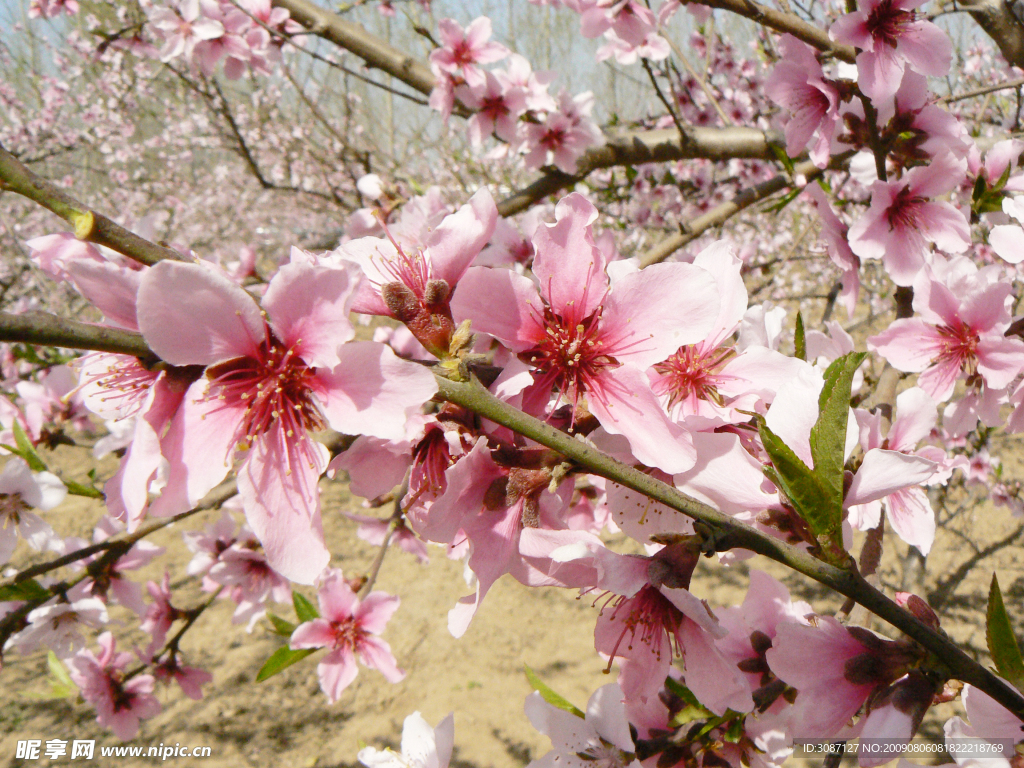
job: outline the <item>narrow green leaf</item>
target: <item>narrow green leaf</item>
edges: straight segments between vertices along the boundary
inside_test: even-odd
[[[795,168],[791,158],[788,155],[784,148],[774,144],[772,147],[773,152],[778,160],[790,175],[795,175]]]
[[[12,422],[12,427],[18,449],[18,455],[22,457],[33,471],[38,472],[47,471],[48,467],[34,447],[18,421],[15,418]]]
[[[0,601],[22,601],[45,600],[50,597],[50,592],[39,584],[37,581],[29,579],[16,584],[10,585],[0,588]]]
[[[297,625],[291,623],[280,617],[268,612],[267,615],[273,626],[276,634],[286,637],[290,637]]]
[[[576,707],[570,702],[558,694],[544,683],[528,665],[524,664],[524,668],[527,679],[530,684],[542,697],[547,702],[553,706],[577,716],[581,718],[585,718],[585,713]]]
[[[103,492],[93,487],[89,486],[73,481],[63,480],[69,494],[91,498],[100,499],[104,498]]]
[[[815,475],[828,494],[827,508],[832,517],[827,524],[829,530],[839,529],[842,513],[845,448],[852,381],[856,370],[866,357],[866,353],[850,353],[837,359],[826,369],[824,386],[819,397],[819,416],[810,433],[810,446]]]
[[[300,624],[320,617],[320,615],[316,607],[306,598],[298,592],[293,592],[293,604]]]
[[[75,689],[75,685],[69,675],[65,668],[54,652],[48,650],[47,661],[48,669],[56,682],[70,689]]]
[[[256,682],[262,682],[310,655],[318,649],[306,649],[294,650],[284,645],[272,654],[260,669],[256,677]]]
[[[762,421],[758,426],[762,442],[774,466],[774,471],[765,470],[770,479],[776,483],[789,499],[797,512],[807,523],[811,531],[822,546],[830,560],[836,555],[835,544],[838,537],[841,552],[841,502],[836,506],[831,493],[818,476]]]
[[[1012,625],[1005,608],[996,576],[993,574],[990,588],[986,621],[986,637],[989,650],[998,673],[1018,689],[1024,692],[1024,663],[1019,646],[1013,632]]]
[[[666,689],[671,693],[680,698],[686,704],[674,716],[670,725],[677,728],[699,720],[705,720],[714,714],[701,704],[690,690],[683,684],[670,677],[665,680]]]
[[[806,344],[806,339],[804,323],[802,317],[802,313],[798,311],[796,318],[795,337],[795,357],[806,362],[807,357]]]

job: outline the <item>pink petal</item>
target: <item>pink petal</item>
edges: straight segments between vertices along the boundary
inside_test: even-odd
[[[432,374],[426,368],[400,359],[385,345],[373,342],[349,342],[338,349],[339,363],[332,371],[317,371],[317,378],[325,388],[322,404],[323,410],[332,428],[347,434],[361,434],[396,440],[404,437],[407,419],[422,408],[423,404],[437,392],[437,385]]]
[[[310,366],[333,368],[339,363],[338,346],[354,337],[354,331],[348,319],[350,301],[357,279],[348,269],[317,267],[308,264],[292,263],[281,267],[270,283],[262,302],[276,336],[286,347],[293,348]]]
[[[553,225],[541,225],[534,234],[533,241],[536,251],[533,270],[540,283],[540,291],[556,314],[564,318],[569,325],[575,325],[593,313],[604,298],[608,284],[605,272],[605,257],[593,242],[590,226],[597,217],[597,210],[582,194],[572,193],[560,201],[556,207],[557,222]]]
[[[335,703],[340,697],[342,693],[354,680],[359,672],[351,649],[344,647],[329,653],[318,665],[317,669],[321,688],[326,695],[330,703]]]
[[[588,394],[587,402],[590,410],[608,432],[624,436],[637,459],[648,466],[655,467],[671,474],[682,472],[693,466],[696,459],[696,453],[688,432],[670,420],[651,389],[646,377],[636,369],[624,366],[601,372],[599,390]]]
[[[379,637],[367,637],[359,644],[357,651],[363,663],[380,671],[389,682],[398,683],[405,677],[405,672],[398,668],[390,647],[388,643]]]
[[[872,449],[865,454],[864,459],[853,480],[844,500],[844,504],[857,505],[880,499],[898,490],[923,483],[933,475],[937,464],[920,456],[881,449]]]
[[[195,264],[163,261],[146,271],[141,281],[138,294],[138,316],[139,328],[156,355],[173,365],[209,364],[239,356],[254,356],[265,335],[265,325],[256,302],[241,288],[222,275]]]
[[[432,277],[446,281],[453,289],[476,257],[491,238],[497,221],[497,210],[488,188],[483,187],[464,205],[455,213],[447,216],[431,234],[426,243],[430,261]]]
[[[94,305],[102,312],[107,320],[121,327],[133,330],[138,330],[136,314],[136,300],[142,273],[115,265],[109,262],[99,262],[88,260],[75,260],[66,265],[66,271],[77,289]]]
[[[330,555],[324,543],[320,514],[318,480],[327,465],[328,455],[326,448],[306,436],[288,440],[279,424],[271,431],[256,439],[245,462],[238,471],[238,486],[247,520],[263,546],[269,566],[291,581],[311,585],[330,561]]]
[[[335,639],[335,633],[329,621],[323,618],[317,618],[299,625],[293,632],[289,641],[289,648],[297,650],[302,649],[328,647],[333,646]]]
[[[920,550],[922,554],[927,555],[934,541],[936,527],[935,516],[925,492],[921,488],[914,487],[898,491],[886,498],[886,507],[887,517],[893,529],[901,539]]]
[[[373,634],[378,635],[382,633],[387,623],[399,607],[400,598],[380,591],[372,593],[362,600],[355,612],[356,617],[364,630]]]
[[[452,311],[455,322],[460,323],[467,319],[472,320],[472,331],[489,334],[500,340],[514,352],[523,352],[534,346],[543,335],[543,329],[536,318],[542,317],[544,306],[536,287],[530,279],[509,270],[480,267],[471,267],[462,278],[451,304]]]

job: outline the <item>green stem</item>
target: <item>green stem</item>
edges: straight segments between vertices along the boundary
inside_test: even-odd
[[[28,198],[61,217],[73,226],[79,239],[107,247],[132,259],[147,265],[153,265],[164,259],[184,260],[183,256],[176,251],[151,242],[118,225],[108,218],[90,209],[49,181],[36,175],[0,145],[0,190],[9,190]]]
[[[1024,721],[1024,696],[969,656],[944,634],[928,627],[868,583],[857,572],[840,569],[816,559],[805,551],[763,533],[723,513],[632,467],[619,462],[585,443],[499,400],[478,382],[458,382],[436,375],[440,398],[473,411],[565,456],[587,471],[641,493],[706,525],[717,550],[745,549],[767,557],[807,576],[860,604],[917,642],[936,657],[950,676],[977,687]],[[61,329],[60,346],[95,349],[95,326],[51,317],[54,324]],[[141,334],[118,330],[117,341],[124,346],[114,350],[115,342],[108,339],[103,349],[133,355],[149,351]],[[0,313],[0,341],[36,342],[11,330],[11,319],[26,318]],[[35,312],[28,322],[20,325],[21,331],[46,314]]]

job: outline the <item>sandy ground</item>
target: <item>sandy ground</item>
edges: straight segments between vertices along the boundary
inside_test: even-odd
[[[355,765],[360,744],[398,747],[403,719],[417,709],[433,725],[454,710],[456,727],[453,765],[462,768],[519,767],[549,750],[548,740],[534,730],[523,714],[523,699],[531,691],[522,669],[527,663],[552,687],[581,708],[595,689],[611,680],[593,649],[594,599],[563,590],[528,589],[505,577],[494,586],[466,635],[458,641],[446,629],[446,612],[467,589],[461,564],[447,560],[442,549],[433,549],[431,563],[425,567],[397,548],[386,556],[377,587],[402,597],[401,607],[384,634],[407,675],[403,682],[391,685],[378,672],[364,668],[339,702],[329,706],[316,681],[315,655],[263,683],[255,683],[256,671],[282,642],[263,620],[251,634],[230,621],[233,604],[220,600],[201,617],[182,645],[191,662],[212,671],[214,679],[202,701],[191,701],[174,688],[159,691],[164,712],[145,724],[132,746],[166,745],[211,746],[210,759],[168,758],[167,765],[324,767]],[[15,759],[17,739],[96,739],[97,749],[94,761],[59,759],[52,764],[142,766],[161,762],[156,758],[99,758],[99,747],[121,743],[95,723],[90,707],[74,700],[40,701],[32,697],[47,692],[45,657],[10,655],[0,678],[0,765],[36,765],[50,762]],[[1020,618],[1024,576],[1018,540],[986,557],[949,595],[944,611],[944,627],[978,654],[984,654],[983,601],[993,569],[998,572],[1012,616]],[[922,590],[927,593],[972,555],[972,547],[1003,538],[1020,523],[1005,510],[969,501],[940,533]],[[325,482],[325,526],[336,564],[352,576],[366,570],[377,549],[354,537],[355,525],[339,512],[358,507],[341,482]],[[211,523],[219,513],[211,511],[158,533],[153,540],[169,549],[169,555],[142,573],[145,578],[159,579],[165,562],[180,564],[171,579],[183,581],[179,606],[195,605],[204,598],[195,584],[182,577],[188,555],[179,533]],[[747,588],[746,566],[724,569],[713,562],[702,564],[693,589],[714,606],[740,602]],[[101,511],[94,502],[75,497],[50,515],[61,532],[87,535]],[[823,612],[837,609],[839,601],[801,578],[786,578],[791,590]],[[913,583],[897,558],[889,558],[890,565],[880,576],[889,590]],[[60,449],[54,461],[72,476],[81,476],[82,450]],[[934,736],[953,709],[948,705],[933,713],[925,729]],[[786,574],[761,559],[749,562],[781,577]],[[291,606],[277,606],[280,615],[294,620]],[[888,542],[898,552],[906,551],[902,543]]]

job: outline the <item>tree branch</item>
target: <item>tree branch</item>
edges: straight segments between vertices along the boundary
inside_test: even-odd
[[[710,531],[709,540],[717,550],[744,549],[763,555],[811,578],[862,605],[933,653],[951,676],[977,687],[1024,721],[1024,696],[972,659],[946,636],[925,625],[869,584],[856,572],[839,569],[821,561],[804,551],[760,532],[650,476],[633,467],[621,463],[579,440],[497,399],[478,382],[461,383],[436,375],[440,398],[468,409],[560,453],[587,471],[629,488],[703,523]],[[62,346],[92,348],[91,336],[76,344],[76,334],[86,325],[53,319],[63,330]],[[120,352],[136,354],[145,341],[140,334],[121,330],[125,343]],[[0,341],[30,341],[11,332],[9,320],[15,316],[0,314]]]
[[[150,242],[121,227],[108,218],[93,211],[49,181],[38,176],[22,164],[0,145],[0,188],[12,191],[30,199],[59,216],[72,225],[79,239],[107,247],[123,255],[147,265],[153,265],[164,259],[184,260],[184,256],[173,250]]]
[[[629,165],[697,158],[713,160],[724,160],[737,158],[768,159],[773,157],[772,146],[782,146],[783,139],[778,134],[745,127],[721,128],[687,127],[685,142],[677,130],[669,129],[630,132],[608,138],[606,145],[588,150],[578,159],[576,175],[554,171],[543,175],[528,186],[497,203],[499,214],[505,217],[521,212],[548,195],[553,194],[582,180],[594,170],[621,165]]]
[[[856,60],[856,51],[854,47],[837,43],[831,40],[826,30],[808,22],[795,15],[761,5],[751,0],[694,0],[703,5],[728,11],[747,18],[781,33],[788,33],[808,44],[845,62],[852,63]]]

